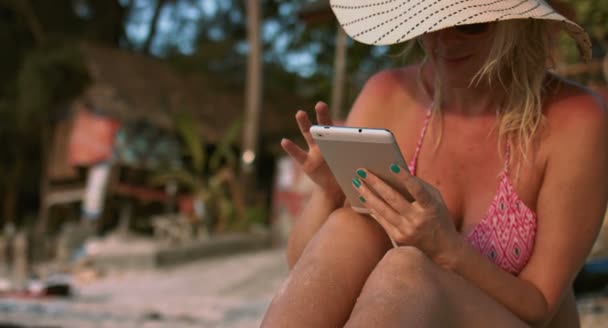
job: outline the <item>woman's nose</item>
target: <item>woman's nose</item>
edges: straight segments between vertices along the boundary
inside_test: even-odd
[[[436,36],[438,41],[446,43],[447,42],[451,43],[454,42],[461,42],[464,40],[463,35],[459,33],[452,27],[444,29],[443,29],[436,32]]]

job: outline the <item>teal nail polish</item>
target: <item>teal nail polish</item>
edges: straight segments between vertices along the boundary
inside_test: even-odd
[[[360,196],[359,195],[359,200],[363,203],[367,202],[366,201],[364,197]]]
[[[361,183],[359,179],[358,178],[354,178],[352,181],[352,182],[358,189],[361,185]]]
[[[399,173],[401,171],[400,167],[396,164],[392,163],[390,167],[391,171],[395,173]]]
[[[362,178],[366,178],[367,176],[366,172],[364,170],[360,169],[358,171],[357,169],[357,174]]]

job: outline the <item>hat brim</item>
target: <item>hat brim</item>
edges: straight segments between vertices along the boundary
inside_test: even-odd
[[[330,0],[331,7],[340,24],[348,35],[359,42],[372,45],[389,45],[404,42],[426,33],[429,33],[453,26],[516,19],[540,19],[556,21],[576,42],[583,61],[589,61],[591,57],[591,43],[588,35],[580,26],[558,13],[543,0],[435,0],[431,1],[419,0],[359,0],[355,2],[344,0]]]

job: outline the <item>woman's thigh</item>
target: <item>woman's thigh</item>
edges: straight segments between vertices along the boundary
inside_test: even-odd
[[[341,327],[348,318],[366,280],[376,265],[392,245],[385,232],[372,218],[358,214],[351,209],[344,208],[335,211],[307,246],[282,287],[275,297],[265,316],[263,327]]]
[[[393,327],[501,327],[528,327],[526,324],[497,302],[482,291],[458,275],[438,266],[420,251],[412,247],[400,247],[389,251],[370,276],[363,289],[360,297],[347,324],[348,327],[368,327],[372,326]]]

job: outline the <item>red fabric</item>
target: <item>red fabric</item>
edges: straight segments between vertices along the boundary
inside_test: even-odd
[[[130,196],[136,198],[141,201],[148,202],[164,202],[169,200],[170,196],[164,191],[143,186],[137,186],[129,184],[123,183],[116,183],[112,189],[113,192],[120,195]]]
[[[120,125],[119,122],[110,118],[94,114],[85,109],[80,109],[76,115],[74,124],[69,142],[68,160],[71,165],[86,166],[94,164],[109,159],[112,154],[114,140],[114,136]]]
[[[483,255],[507,272],[517,275],[521,272],[528,262],[533,252],[536,237],[537,217],[535,213],[523,203],[513,187],[506,172],[502,175],[498,191],[485,216],[474,228],[467,237],[468,242]]]

